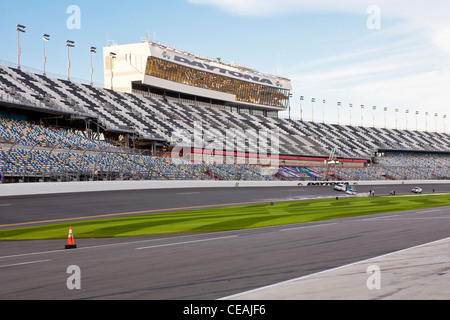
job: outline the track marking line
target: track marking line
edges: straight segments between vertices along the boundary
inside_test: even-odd
[[[188,241],[173,243],[164,244],[151,246],[143,247],[136,248],[136,250],[150,249],[155,248],[163,247],[180,245],[185,244],[196,243],[203,242],[220,240],[234,238],[239,237],[236,235],[231,236],[220,237],[205,239]]]
[[[47,260],[30,261],[28,262],[18,263],[6,265],[0,265],[0,268],[4,268],[8,267],[19,266],[32,264],[45,262],[52,261],[47,259]]]
[[[422,211],[418,212],[420,213],[426,213],[439,211],[443,208],[437,208],[428,210]]]
[[[403,220],[407,219],[408,221],[413,220],[428,220],[435,219],[433,220],[446,219],[450,219],[450,217],[405,217],[401,218],[395,218],[391,219],[387,218],[383,220]]]
[[[0,256],[0,260],[3,259],[13,258],[20,257],[38,255],[58,253],[62,253],[64,252],[69,253],[73,253],[84,250],[102,248],[118,246],[133,245],[140,243],[152,242],[159,241],[172,240],[184,238],[194,237],[197,235],[185,235],[187,236],[169,237],[156,239],[152,239],[123,242],[113,243],[83,247],[79,247],[75,250],[71,250],[61,249],[45,251],[37,252],[26,253],[13,255],[4,256]],[[237,237],[238,235],[234,236],[227,236],[230,237]],[[226,232],[234,232],[233,231],[223,231]]]
[[[64,249],[60,249],[62,250],[44,251],[38,252],[26,253],[13,255],[5,256],[0,256],[0,259],[4,259],[20,257],[36,255],[38,255],[50,253],[54,253],[68,251]]]
[[[411,217],[411,215],[415,214],[415,215],[419,214],[430,213],[438,213],[445,207],[437,207],[439,208],[435,208],[427,210],[419,210],[402,214],[391,215],[385,216],[368,218],[357,220],[358,221],[363,221],[384,220],[395,220],[406,219],[410,220],[433,219],[441,219],[450,218],[450,217]],[[391,219],[395,217],[400,217],[402,218]]]
[[[288,231],[295,230],[311,228],[318,227],[327,226],[337,224],[339,224],[335,222],[333,223],[326,223],[317,225],[309,226],[304,226],[289,228],[282,229],[279,231],[285,232],[283,231]]]
[[[368,221],[379,220],[383,220],[390,219],[390,218],[399,216],[401,215],[389,215],[391,216],[377,217],[370,218],[360,219],[356,221]]]

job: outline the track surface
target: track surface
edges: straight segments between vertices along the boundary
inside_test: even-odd
[[[315,273],[414,246],[450,237],[450,207],[445,207],[371,216],[249,230],[199,234],[113,239],[77,239],[78,250],[64,250],[64,242],[55,241],[0,242],[0,299],[216,299],[264,286]],[[99,194],[72,194],[51,196],[2,198],[0,202],[0,224],[37,221],[52,219],[189,206],[283,199],[323,195],[337,195],[328,187],[294,188],[273,188],[162,190],[123,192],[106,192]],[[70,265],[79,265],[81,272],[81,290],[69,290],[65,284],[69,276],[66,272]],[[424,187],[425,192],[434,187],[436,192],[449,191],[449,184]],[[392,187],[374,187],[376,194],[387,194]],[[397,193],[410,192],[411,186],[395,186]],[[360,192],[367,191],[361,187]]]
[[[0,198],[0,229],[31,226],[43,221],[45,223],[50,220],[78,218],[93,217],[108,215],[116,216],[122,214],[131,214],[151,212],[170,209],[189,209],[195,207],[203,207],[221,205],[247,204],[274,201],[283,201],[294,199],[319,198],[329,196],[340,196],[344,194],[334,191],[332,187],[316,186],[300,187],[218,188],[165,189],[97,192],[26,196],[4,197]],[[394,186],[363,186],[357,187],[358,192],[363,193],[374,190],[376,195],[386,195],[395,188],[396,194],[409,193],[414,185],[396,185]],[[445,192],[450,191],[450,184],[423,185],[423,192]]]

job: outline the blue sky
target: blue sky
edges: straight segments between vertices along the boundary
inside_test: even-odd
[[[363,110],[363,125],[372,126],[374,114],[376,127],[384,126],[384,107],[388,108],[386,120],[387,127],[395,127],[395,109],[400,110],[397,114],[398,129],[416,129],[415,111],[419,111],[418,128],[425,129],[443,131],[443,114],[450,114],[450,23],[447,14],[450,10],[449,0],[343,0],[339,1],[331,0],[172,0],[168,1],[138,0],[122,1],[86,0],[22,0],[20,7],[15,0],[0,0],[0,60],[17,63],[17,39],[16,24],[26,25],[26,33],[21,35],[21,65],[39,70],[43,70],[42,33],[51,34],[51,41],[46,44],[47,72],[62,75],[67,73],[65,40],[74,40],[77,46],[71,50],[71,78],[90,80],[89,46],[97,46],[99,54],[94,55],[94,82],[103,83],[101,49],[110,39],[122,44],[138,42],[145,37],[147,31],[160,42],[201,55],[254,68],[263,72],[278,74],[291,79],[294,89],[291,104],[291,117],[300,118],[300,96],[305,96],[302,105],[303,119],[312,121],[311,98],[315,98],[314,121],[338,122],[337,102],[341,102],[339,120],[341,124],[355,124],[361,124],[361,105],[365,106]],[[71,16],[66,9],[73,4],[80,8],[80,29],[69,29],[66,22]],[[426,122],[425,112],[430,112]]]

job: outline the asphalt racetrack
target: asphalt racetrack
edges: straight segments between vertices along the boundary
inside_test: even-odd
[[[106,239],[76,239],[76,229],[74,233],[78,249],[64,250],[65,242],[57,240],[0,242],[0,299],[132,299],[171,300],[218,299],[365,260],[450,237],[450,207],[445,207],[383,214],[367,217],[360,217],[247,230],[210,233]],[[203,206],[300,199],[341,195],[328,187],[311,187],[281,188],[221,188],[98,192],[0,198],[0,224],[2,229],[40,225],[60,220],[92,219],[98,216],[117,215],[153,210],[182,209]],[[411,185],[358,187],[359,192],[375,191],[375,195],[387,195],[393,188],[399,193],[410,193]],[[78,266],[81,274],[81,289],[69,290],[67,286],[68,266]],[[424,192],[450,192],[450,184],[423,185]],[[360,288],[365,289],[366,284],[362,283]]]
[[[4,197],[0,197],[0,229],[32,226],[51,223],[71,221],[76,218],[82,218],[82,220],[115,217],[122,215],[141,214],[196,208],[206,208],[210,206],[227,206],[232,205],[308,199],[317,199],[325,197],[343,196],[343,193],[334,191],[332,186],[298,186],[296,187],[262,187],[220,188],[160,189],[94,192]],[[391,190],[395,190],[397,194],[411,194],[411,190],[415,185],[400,184],[393,186],[357,186],[358,193],[367,193],[372,190],[378,195],[388,195]],[[450,184],[431,184],[422,186],[425,193],[450,191]]]

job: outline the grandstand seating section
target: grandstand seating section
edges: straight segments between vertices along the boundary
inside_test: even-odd
[[[23,176],[59,174],[83,175],[85,177],[94,177],[99,173],[113,177],[120,173],[126,177],[153,179],[209,179],[232,180],[237,178],[241,180],[262,180],[275,179],[271,176],[265,175],[260,166],[221,164],[193,163],[179,159],[152,157],[130,153],[130,150],[123,150],[105,142],[88,139],[81,134],[62,129],[51,129],[38,125],[34,125],[22,120],[0,118],[0,142],[2,146],[0,150],[0,171],[5,175],[14,175]]]
[[[450,138],[449,134],[326,124],[275,118],[228,111],[222,107],[201,105],[179,100],[167,100],[160,97],[118,92],[51,78],[0,65],[0,100],[27,106],[37,106],[43,109],[56,109],[63,112],[89,115],[98,119],[103,126],[109,129],[137,132],[141,138],[162,140],[170,142],[174,133],[184,131],[198,137],[204,134],[226,137],[226,131],[231,130],[239,134],[243,129],[279,131],[279,154],[286,155],[327,157],[331,149],[335,149],[337,157],[356,159],[370,159],[376,150],[428,151],[425,156],[418,153],[386,153],[374,166],[363,168],[349,168],[337,167],[332,169],[335,178],[349,180],[414,179],[429,179],[449,177],[450,157],[445,154],[440,155],[434,152],[450,152]],[[80,133],[61,129],[52,129],[15,119],[0,118],[1,158],[0,169],[3,174],[26,175],[78,173],[93,177],[97,172],[110,173],[120,173],[128,178],[175,179],[267,180],[280,179],[320,179],[324,173],[324,168],[299,168],[281,167],[277,176],[262,174],[262,166],[223,164],[192,163],[187,161],[145,156],[124,151],[106,142],[88,139]],[[255,146],[250,145],[244,146],[237,145],[239,153],[254,150]],[[203,132],[194,132],[193,121],[202,122]],[[408,166],[407,171],[401,169]]]
[[[143,95],[123,93],[62,80],[48,78],[37,74],[24,72],[10,67],[0,66],[0,96],[8,100],[51,108],[67,112],[77,112],[98,117],[104,126],[111,129],[124,129],[138,132],[141,137],[170,141],[173,133],[182,130],[187,130],[193,135],[202,133],[194,133],[193,121],[202,121],[203,131],[225,137],[227,128],[238,132],[242,129],[264,130],[280,130],[280,154],[307,156],[328,156],[330,150],[334,148],[338,157],[369,159],[372,151],[379,148],[397,150],[450,151],[450,140],[448,134],[413,131],[408,131],[307,122],[231,112],[231,111],[179,102],[174,100],[165,100]],[[246,152],[242,149],[237,151]]]
[[[52,129],[38,125],[34,125],[25,121],[18,121],[0,117],[0,138],[11,141],[20,145],[27,146],[48,146],[52,147],[84,150],[87,149],[99,150],[108,149],[117,149],[114,146],[103,141],[92,140],[85,138],[82,134],[62,129]]]
[[[406,179],[413,180],[421,180],[441,178],[450,178],[450,154],[419,153],[391,152],[380,158],[378,162],[381,167],[386,168],[386,175],[395,180],[402,180]]]

